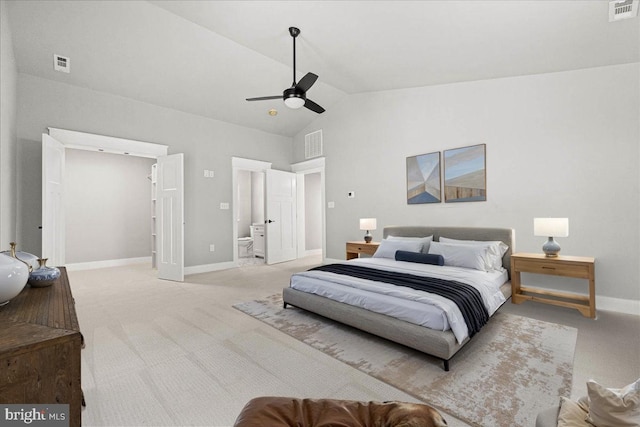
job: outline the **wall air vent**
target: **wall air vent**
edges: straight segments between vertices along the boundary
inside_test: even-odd
[[[639,0],[616,0],[609,2],[609,22],[612,22],[636,17],[638,13],[638,8]]]
[[[305,135],[305,159],[308,159],[324,155],[323,154],[323,141],[322,130],[319,130]]]
[[[70,73],[70,58],[66,57],[60,55],[54,54],[54,70],[67,73]]]

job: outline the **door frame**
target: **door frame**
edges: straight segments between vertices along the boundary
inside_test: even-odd
[[[49,127],[47,127],[49,136],[61,143],[64,149],[69,148],[92,151],[96,151],[156,159],[159,156],[166,156],[168,151],[168,146],[164,145],[94,134]],[[54,242],[61,259],[59,261],[63,266],[66,262],[66,255],[64,251],[65,242],[64,241],[65,236],[63,231],[60,242]],[[64,162],[60,166],[63,177],[65,173],[65,166]],[[64,209],[62,209],[60,221],[65,221],[64,214]],[[43,217],[46,212],[42,212]],[[43,163],[46,159],[42,159]]]
[[[237,157],[232,157],[232,189],[233,193],[232,198],[232,233],[233,261],[234,265],[238,266],[238,222],[237,224],[238,208],[238,171],[243,170],[254,172],[263,172],[270,168],[271,170],[272,163],[263,161]]]

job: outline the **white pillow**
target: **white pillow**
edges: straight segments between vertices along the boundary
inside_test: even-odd
[[[488,246],[489,250],[488,256],[489,262],[489,269],[503,271],[502,258],[509,248],[503,241],[485,241],[463,240],[452,239],[440,236],[439,241],[443,243]]]
[[[488,271],[488,247],[479,245],[463,245],[438,242],[432,242],[429,249],[429,253],[443,256],[445,266],[451,266],[468,268],[483,271]]]
[[[416,241],[420,241],[422,244],[422,248],[420,252],[427,254],[428,254],[429,246],[430,244],[433,240],[433,235],[429,236],[423,237],[415,237],[393,236],[388,236],[387,239],[392,240]]]
[[[395,260],[395,255],[396,251],[400,250],[414,252],[420,252],[423,245],[423,242],[416,240],[409,241],[403,240],[397,240],[383,239],[380,244],[373,256],[373,258],[390,258]]]
[[[635,426],[640,426],[640,378],[633,383],[621,389],[606,388],[592,380],[587,382],[587,388],[589,400],[589,412],[587,420],[597,427],[614,426],[620,427]]]

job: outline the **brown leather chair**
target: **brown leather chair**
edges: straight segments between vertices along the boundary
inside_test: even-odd
[[[427,405],[401,402],[362,402],[346,400],[322,399],[302,399],[287,397],[277,397],[268,396],[251,399],[244,407],[236,420],[234,427],[444,427],[448,425],[437,410]]]

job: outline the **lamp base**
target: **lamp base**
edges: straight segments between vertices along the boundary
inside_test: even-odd
[[[364,237],[364,239],[366,243],[370,243],[371,242],[373,237],[369,230],[367,232]]]
[[[557,257],[561,249],[559,245],[554,239],[553,237],[549,237],[547,242],[542,247],[543,251],[547,257]]]

